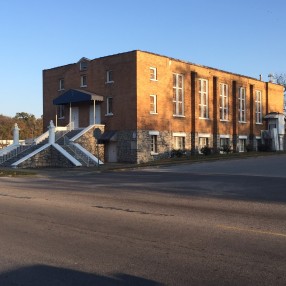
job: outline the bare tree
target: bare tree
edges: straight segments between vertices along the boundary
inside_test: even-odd
[[[286,73],[282,73],[278,74],[280,73],[275,73],[274,76],[274,78],[278,84],[280,84],[284,86],[284,91],[286,88]]]
[[[286,112],[286,73],[275,73],[273,77],[275,79],[276,83],[281,85],[284,86],[284,115]]]

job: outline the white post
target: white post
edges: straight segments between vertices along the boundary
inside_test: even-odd
[[[55,143],[55,127],[53,122],[51,119],[50,124],[48,128],[49,130],[49,143],[51,144]]]
[[[283,139],[284,135],[280,135],[279,133],[279,151],[284,151],[284,140]]]
[[[71,132],[71,128],[72,114],[71,103],[70,101],[69,115],[69,129]]]
[[[93,120],[93,124],[97,123],[96,122],[96,118],[95,109],[95,100],[93,100],[94,103],[93,108],[93,118],[94,116]]]
[[[19,145],[19,130],[20,130],[16,122],[13,129],[13,145]]]

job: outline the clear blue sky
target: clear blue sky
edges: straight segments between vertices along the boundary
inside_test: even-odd
[[[262,74],[265,82],[269,73],[286,73],[286,39],[285,35],[286,21],[286,0],[280,0],[155,0],[50,0],[46,1],[34,0],[0,0],[0,37],[1,41],[0,94],[0,114],[14,116],[18,112],[29,112],[40,118],[42,114],[42,70],[76,62],[82,57],[93,59],[99,57],[137,49],[148,51],[175,58],[257,78]]]

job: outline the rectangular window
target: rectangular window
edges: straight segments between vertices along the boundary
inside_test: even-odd
[[[179,150],[184,150],[185,148],[185,137],[183,136],[174,136],[174,149]]]
[[[81,87],[86,87],[87,85],[87,76],[86,75],[82,75],[81,78]]]
[[[156,81],[157,79],[157,69],[154,67],[150,67],[150,80]]]
[[[226,84],[220,84],[220,120],[225,121],[229,120],[228,119],[228,85]]]
[[[255,113],[256,123],[261,124],[262,122],[262,95],[261,91],[256,90],[255,95]]]
[[[157,96],[155,95],[150,95],[150,114],[157,114]]]
[[[112,97],[108,97],[107,100],[107,115],[113,115],[113,103],[112,105],[113,98]]]
[[[62,90],[64,90],[64,79],[60,79],[59,82],[59,88],[60,92]]]
[[[80,64],[80,70],[82,71],[87,70],[87,65],[88,65],[86,61],[81,61]]]
[[[228,138],[220,138],[220,147],[229,146],[230,146],[230,139]]]
[[[199,117],[202,118],[206,119],[209,118],[208,109],[208,81],[204,79],[199,79]]]
[[[243,87],[242,86],[239,90],[239,96],[238,101],[239,99],[238,114],[239,122],[246,122],[246,89]]]
[[[151,135],[151,154],[157,154],[158,151],[157,146],[157,135]]]
[[[106,82],[109,83],[113,83],[114,81],[113,72],[114,71],[110,70],[108,72],[107,70],[106,78]]]
[[[204,147],[209,146],[209,138],[207,137],[199,137],[199,150]]]
[[[183,80],[183,75],[179,74],[173,74],[173,115],[176,116],[184,116],[184,99]]]
[[[246,148],[246,139],[238,139],[238,145],[237,145],[239,153],[240,152],[245,152]]]

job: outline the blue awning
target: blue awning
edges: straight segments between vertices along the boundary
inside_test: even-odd
[[[109,131],[104,131],[104,132],[100,137],[98,140],[98,144],[102,144],[107,143],[111,141],[117,141],[117,131],[111,130]]]
[[[71,103],[85,102],[93,100],[98,101],[103,101],[103,96],[98,95],[93,93],[81,90],[74,89],[70,89],[62,94],[60,96],[53,100],[53,104],[56,105],[63,105]]]

